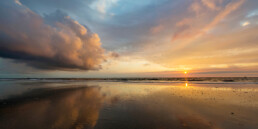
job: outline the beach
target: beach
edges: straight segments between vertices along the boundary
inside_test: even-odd
[[[258,129],[258,83],[255,81],[196,81],[191,81],[137,80],[101,80],[49,79],[42,80],[34,79],[7,79],[0,80],[0,128],[3,129]]]

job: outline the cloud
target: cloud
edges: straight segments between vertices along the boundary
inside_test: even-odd
[[[247,21],[243,22],[241,25],[244,27],[249,25],[251,23]]]
[[[63,12],[58,10],[52,14],[41,16],[37,14],[28,8],[18,1],[3,0],[1,1],[0,18],[1,18],[0,25],[0,57],[13,59],[19,62],[24,62],[28,65],[41,69],[58,69],[67,70],[74,69],[91,70],[95,70],[101,68],[100,63],[105,60],[104,50],[101,46],[100,38],[99,38],[98,34],[92,33],[86,26],[82,25],[68,16],[68,15]]]
[[[199,24],[199,20],[203,18],[198,16],[202,14],[198,14],[205,9],[203,9],[201,8],[199,3],[193,2],[189,9],[194,11],[196,14],[197,15],[193,17],[191,16],[180,21],[176,23],[176,27],[177,31],[174,34],[172,38],[172,42],[173,41],[180,39],[192,40],[207,33],[211,30],[220,22],[231,13],[240,7],[245,1],[246,0],[237,0],[239,1],[234,1],[229,3],[222,9],[216,14],[212,21],[206,23],[205,25],[201,25]],[[213,2],[209,1],[207,6],[210,8],[218,8],[220,7],[215,7],[215,3],[211,4]],[[205,0],[202,1],[202,2],[207,4]],[[207,18],[207,16],[204,16],[204,18]],[[208,11],[207,9],[205,12]]]
[[[117,0],[96,0],[98,1],[94,1],[91,5],[90,7],[93,9],[95,9],[99,12],[105,14],[106,14],[108,9],[113,6],[119,1]]]
[[[161,24],[157,26],[151,28],[150,31],[153,35],[154,34],[161,32],[163,29],[164,31],[164,26]]]
[[[15,3],[19,5],[22,5],[20,1],[18,0],[14,0]]]
[[[111,52],[110,55],[110,57],[114,58],[118,58],[119,56],[119,54],[115,52]]]
[[[224,1],[222,0],[202,0],[202,3],[207,7],[212,10],[218,10],[221,8],[217,6],[218,3],[222,3]]]
[[[213,21],[204,28],[204,31],[207,31],[212,28],[216,25],[223,19],[227,16],[232,12],[239,8],[245,1],[246,0],[240,0],[236,2],[232,2],[227,5],[224,10],[221,11],[213,20]]]

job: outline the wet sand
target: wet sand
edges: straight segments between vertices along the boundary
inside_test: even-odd
[[[146,81],[142,82],[134,81],[128,81],[124,82],[120,81],[94,80],[2,80],[0,83],[0,129],[258,129],[258,82],[197,82],[172,82]]]

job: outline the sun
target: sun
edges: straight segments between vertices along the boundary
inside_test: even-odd
[[[189,72],[185,71],[184,74],[187,74]]]

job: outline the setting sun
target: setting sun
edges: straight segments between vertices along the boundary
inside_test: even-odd
[[[187,74],[189,72],[185,71],[184,74]]]

